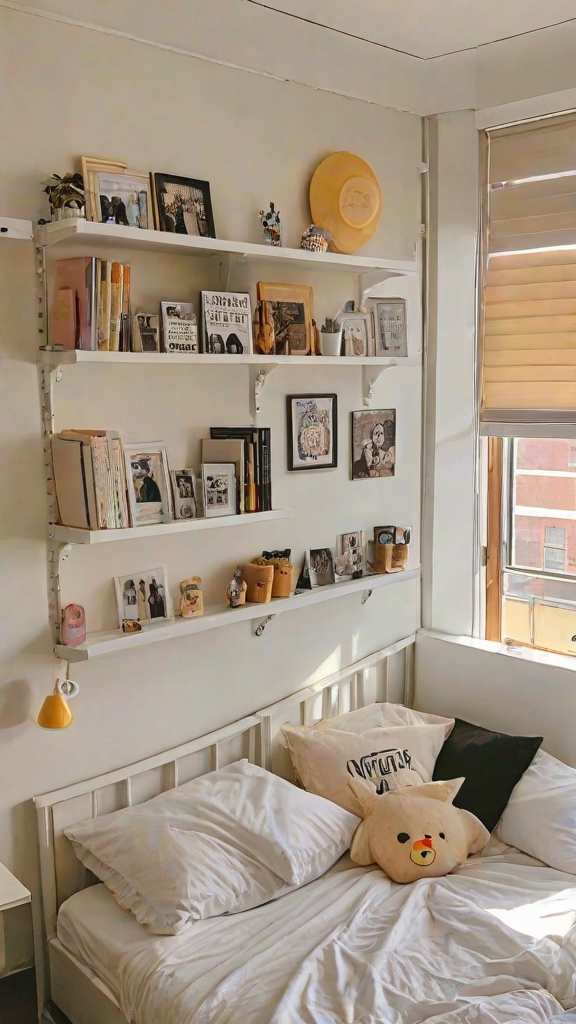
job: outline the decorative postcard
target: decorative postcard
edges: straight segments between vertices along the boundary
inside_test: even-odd
[[[236,514],[236,478],[235,465],[231,463],[203,463],[202,470],[204,505],[204,513],[206,517],[214,517]]]
[[[173,486],[174,512],[175,519],[192,519],[197,518],[198,514],[196,495],[196,483],[195,474],[192,469],[181,469],[179,470],[172,470],[170,474]]]
[[[366,357],[372,355],[371,320],[369,314],[357,313],[351,313],[336,321],[342,328],[342,336],[344,343],[344,353],[346,357]]]
[[[335,582],[333,557],[330,548],[322,548],[318,549],[310,549],[308,556],[308,568],[311,588],[328,585]]]
[[[407,357],[406,300],[402,299],[377,298],[373,297],[367,300],[371,310],[374,324],[375,346],[375,356],[390,356]]]
[[[193,305],[189,303],[177,303],[161,302],[162,326],[164,349],[166,353],[185,353],[198,354],[198,332],[196,316]]]
[[[163,231],[192,236],[216,238],[209,183],[205,181],[166,174],[154,173],[153,178],[158,228]]]
[[[289,471],[333,468],[337,466],[337,394],[315,395],[287,395],[287,430],[288,452],[287,467]]]
[[[162,441],[146,444],[124,444],[128,492],[130,506],[132,525],[136,527],[157,524],[170,521],[171,516],[170,486],[166,446]]]
[[[250,297],[248,293],[216,291],[201,291],[203,342],[203,351],[207,353],[236,355],[237,354],[250,354],[252,350],[252,323]]]
[[[275,349],[273,354],[286,355],[306,355],[312,353],[313,343],[313,332],[312,321],[313,317],[312,288],[304,285],[260,281],[257,285],[257,296],[259,302],[269,303],[274,325]]]
[[[389,477],[395,475],[396,410],[371,410],[352,411],[351,445],[352,449],[352,480],[368,478]]]
[[[160,352],[159,316],[155,314],[136,313],[133,318],[132,341],[132,350],[135,352]]]
[[[172,612],[168,588],[166,567],[161,567],[135,572],[127,575],[114,578],[118,616],[120,629],[124,620],[138,620],[144,627],[158,621],[172,618]]]
[[[364,545],[363,530],[341,534],[339,540],[339,553],[334,559],[336,581],[354,578],[362,575],[364,566]]]

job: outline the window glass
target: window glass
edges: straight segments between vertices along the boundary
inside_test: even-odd
[[[571,465],[570,460],[574,452],[574,441],[559,439],[531,439],[517,439],[513,442],[511,455],[510,520],[511,533],[508,557],[510,566],[529,568],[576,575],[576,465]]]

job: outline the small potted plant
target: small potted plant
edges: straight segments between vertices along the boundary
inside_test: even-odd
[[[321,354],[324,356],[341,356],[342,334],[342,330],[336,326],[335,321],[331,318],[326,318],[320,332],[320,340]]]
[[[82,175],[78,173],[69,173],[62,177],[54,173],[45,184],[43,191],[48,195],[52,222],[70,218],[84,218],[86,201]]]

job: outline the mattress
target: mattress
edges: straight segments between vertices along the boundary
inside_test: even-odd
[[[320,879],[269,904],[244,913],[195,923],[176,936],[153,936],[117,906],[102,885],[72,896],[61,908],[57,933],[63,945],[98,975],[117,997],[125,1016],[139,1024],[281,1024],[325,1024],[330,1021],[376,1024],[542,1024],[576,1005],[576,877],[553,870],[514,850],[493,847],[490,855],[472,859],[452,875],[401,886],[391,883],[377,867],[358,868],[346,858]]]

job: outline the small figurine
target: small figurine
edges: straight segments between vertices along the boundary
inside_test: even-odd
[[[181,592],[180,613],[183,618],[191,618],[203,615],[203,596],[201,590],[202,579],[198,576],[194,576],[181,582],[180,585]]]
[[[276,246],[281,246],[281,232],[280,211],[275,210],[274,202],[271,202],[269,211],[260,210],[261,223],[263,228],[265,244]]]
[[[233,578],[226,588],[225,595],[231,608],[236,608],[245,604],[247,588],[247,584],[243,578],[241,567],[237,567]]]
[[[124,619],[122,622],[122,632],[126,634],[132,634],[136,633],[141,632],[143,627],[139,621],[134,619]]]
[[[327,230],[317,227],[313,224],[304,232],[301,239],[300,248],[307,251],[314,252],[326,252],[332,236]]]
[[[84,642],[86,638],[86,627],[85,612],[83,607],[77,604],[69,604],[62,610],[62,619],[61,636],[62,644],[74,648],[78,646]]]

